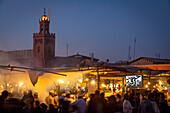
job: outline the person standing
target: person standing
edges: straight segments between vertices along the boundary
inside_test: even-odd
[[[167,100],[166,102],[164,93],[161,93],[160,96],[159,108],[161,113],[168,113],[169,112],[168,109],[169,111],[168,107]]]
[[[35,92],[33,96],[34,97],[34,101],[39,101],[41,105],[42,102],[40,98],[38,96],[38,92]]]
[[[157,103],[153,100],[155,100],[155,94],[154,93],[150,93],[148,96],[148,98],[151,102],[154,109],[155,113],[160,113]]]
[[[107,109],[107,113],[113,113],[118,112],[116,113],[121,113],[120,106],[119,108],[117,101],[116,103],[116,99],[114,95],[113,95],[108,98]]]
[[[93,113],[107,113],[106,109],[107,105],[106,101],[101,97],[100,92],[101,91],[97,90],[96,89],[95,94],[91,103],[91,107],[90,112]]]
[[[34,101],[33,105],[33,109],[32,113],[44,113],[47,112],[40,107],[40,102],[38,101]]]
[[[3,113],[4,107],[4,103],[7,98],[9,93],[7,92],[9,91],[5,90],[1,93],[0,100],[0,113]]]
[[[126,113],[132,113],[133,108],[129,100],[129,97],[127,92],[124,96],[123,108],[123,112]]]
[[[123,110],[123,101],[120,94],[116,94],[116,99],[118,106],[121,111]]]
[[[143,98],[143,100],[140,104],[138,109],[138,113],[155,113],[151,102],[149,99]]]
[[[70,104],[71,105],[75,105],[77,108],[77,113],[84,113],[85,111],[87,106],[85,101],[84,101],[82,97],[83,97],[82,94],[79,94],[78,96],[78,100]]]
[[[49,94],[45,99],[46,105],[49,106],[51,104],[55,105],[54,100],[54,91],[52,89],[49,93]]]

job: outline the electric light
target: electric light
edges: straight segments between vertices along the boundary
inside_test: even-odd
[[[148,85],[150,85],[150,82],[148,82]]]
[[[110,87],[113,87],[113,84],[111,82]]]
[[[20,81],[19,86],[22,86],[24,84],[21,82]]]
[[[107,72],[104,72],[104,74],[107,74]]]
[[[88,81],[90,79],[87,78],[84,80]]]
[[[95,81],[93,80],[90,82],[93,84],[95,84]]]
[[[104,84],[100,85],[103,87],[106,87],[106,85]]]
[[[9,84],[6,85],[9,86]]]
[[[47,18],[48,17],[44,16],[43,15],[42,20],[47,20]]]
[[[148,88],[148,85],[145,85],[146,88]]]
[[[157,86],[152,86],[155,88]]]
[[[162,82],[160,80],[159,84],[162,85]]]
[[[77,80],[81,83],[82,83],[82,79]]]
[[[3,89],[3,85],[1,85],[2,90]]]
[[[167,90],[167,87],[165,87],[165,90]]]
[[[59,83],[62,84],[65,82],[62,80],[58,80]]]

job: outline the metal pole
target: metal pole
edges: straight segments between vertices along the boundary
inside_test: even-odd
[[[122,90],[122,97],[123,95],[125,90],[124,77],[122,77],[122,87],[123,85]]]
[[[100,80],[99,69],[97,65],[97,71],[98,83],[98,90],[100,90]]]
[[[136,43],[136,39],[135,37],[134,44],[134,54],[133,59],[135,59],[135,49]]]

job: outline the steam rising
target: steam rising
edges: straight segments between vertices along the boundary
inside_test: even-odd
[[[59,89],[60,91],[69,90],[76,88],[77,80],[81,78],[83,78],[82,77],[84,73],[82,72],[58,72],[60,73],[68,75],[66,76],[62,76],[54,74],[46,73],[45,73],[41,76],[38,77],[38,80],[34,87],[32,83],[31,83],[28,70],[22,70],[23,72],[0,69],[0,91],[7,90],[11,93],[13,97],[21,99],[24,91],[32,90],[34,94],[34,92],[38,92],[39,97],[44,103],[45,98],[49,93],[50,90],[56,90],[58,93]],[[0,65],[8,65],[21,66],[23,65],[19,65],[19,63],[14,60],[8,59],[10,58],[6,55],[8,54],[3,53],[3,56],[1,53],[0,58]]]

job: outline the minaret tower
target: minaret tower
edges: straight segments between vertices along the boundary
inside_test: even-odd
[[[33,33],[33,55],[34,59],[33,64],[34,67],[51,67],[53,66],[53,62],[55,58],[55,33],[50,33],[49,30],[50,19],[46,16],[46,12],[44,7],[44,15],[39,20],[40,28],[39,26],[40,30],[39,28],[39,33]]]

